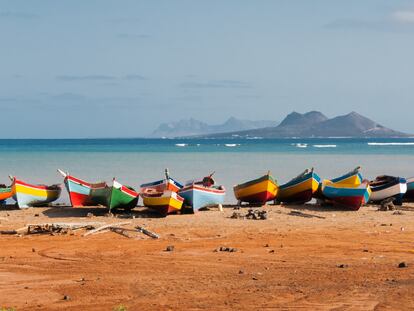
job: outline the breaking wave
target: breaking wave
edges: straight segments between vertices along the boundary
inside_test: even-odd
[[[389,142],[385,143],[375,142],[368,142],[367,144],[371,146],[409,146],[414,145],[414,142]]]
[[[184,147],[188,146],[188,144],[182,143],[179,143],[175,144],[175,146],[180,147]]]
[[[313,145],[313,147],[318,148],[335,148],[338,146],[335,144],[328,144],[324,145],[320,144],[322,145]]]

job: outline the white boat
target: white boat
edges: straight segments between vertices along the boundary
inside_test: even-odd
[[[403,197],[407,190],[407,183],[405,178],[383,175],[385,176],[378,176],[375,180],[370,182],[371,191],[372,191],[370,198],[370,202],[378,203],[386,199],[390,198],[394,198],[394,204],[401,205]]]

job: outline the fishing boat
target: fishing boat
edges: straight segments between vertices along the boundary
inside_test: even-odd
[[[403,197],[403,201],[408,202],[414,202],[414,177],[411,177],[406,179],[407,185],[407,190]]]
[[[331,179],[330,181],[333,183],[351,185],[359,185],[362,183],[363,179],[363,178],[360,172],[361,168],[360,165],[353,170],[339,177]]]
[[[69,173],[66,173],[59,169],[58,168],[58,172],[64,177],[64,183],[69,195],[71,206],[76,207],[91,206],[95,206],[99,204],[99,202],[96,202],[91,194],[91,188],[103,188],[106,186],[106,182],[93,183],[87,182],[83,180],[70,175]]]
[[[35,185],[24,182],[20,180],[15,177],[11,177],[12,181],[12,190],[13,196],[17,203],[20,208],[27,208],[33,206],[44,206],[58,199],[61,193],[61,186],[57,184],[48,186],[49,185]]]
[[[361,184],[363,180],[363,178],[360,172],[361,168],[359,165],[358,167],[357,167],[351,171],[339,177],[328,180],[324,180],[320,182],[319,186],[317,191],[315,192],[313,197],[321,202],[326,201],[328,198],[325,197],[322,190],[322,186],[325,181],[330,182],[336,184],[352,185],[356,186]]]
[[[382,176],[378,176],[375,180],[370,182],[370,185],[372,192],[370,199],[371,202],[375,203],[379,203],[385,199],[394,198],[394,204],[398,205],[402,205],[403,196],[407,190],[407,182],[405,178],[384,175]]]
[[[108,186],[107,184],[97,186],[93,185],[91,187],[90,195],[93,201],[108,208],[112,210],[120,209],[129,210],[133,209],[138,203],[139,193],[137,192],[131,187],[123,185],[117,181],[116,181],[114,177],[112,186]]]
[[[3,184],[0,184],[0,203],[12,197],[13,193],[12,190],[12,186],[7,186]]]
[[[195,211],[205,207],[217,205],[221,206],[224,202],[225,194],[226,192],[224,186],[215,186],[215,182],[212,177],[213,173],[199,181],[193,181],[186,184],[183,188],[179,190],[178,194],[184,199],[184,204],[189,206]]]
[[[260,204],[264,205],[267,202],[275,199],[278,190],[278,186],[276,180],[271,176],[269,171],[269,173],[259,178],[234,186],[233,190],[236,198],[239,202],[239,206],[241,202],[246,202],[250,204]]]
[[[346,183],[335,183],[328,180],[322,181],[322,192],[324,197],[332,203],[339,206],[348,208],[352,210],[358,210],[360,207],[368,202],[371,194],[371,190],[368,181],[364,181],[358,185]]]
[[[276,198],[277,201],[285,203],[305,203],[311,200],[314,194],[318,189],[320,181],[320,177],[315,173],[313,168],[306,170],[302,173],[288,182],[284,184],[279,186],[279,189]]]
[[[156,211],[160,214],[164,216],[179,211],[183,205],[184,199],[175,192],[170,190],[167,190],[163,192],[154,192],[150,191],[145,193],[140,194],[143,200],[143,204],[147,207]]]
[[[169,176],[169,173],[167,168],[165,171],[165,179],[143,184],[140,186],[141,190],[141,194],[150,191],[161,192],[161,193],[167,190],[170,190],[174,192],[178,192],[183,186],[183,185],[174,179]]]

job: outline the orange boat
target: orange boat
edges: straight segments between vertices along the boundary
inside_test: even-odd
[[[0,184],[0,202],[5,200],[13,196],[12,188],[11,186],[7,186],[2,184]]]

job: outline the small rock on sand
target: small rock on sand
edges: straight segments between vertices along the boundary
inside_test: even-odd
[[[405,268],[409,266],[404,262],[400,262],[398,266],[398,268]]]
[[[170,246],[167,246],[165,251],[170,252],[174,251],[174,246],[172,245],[168,245]]]

